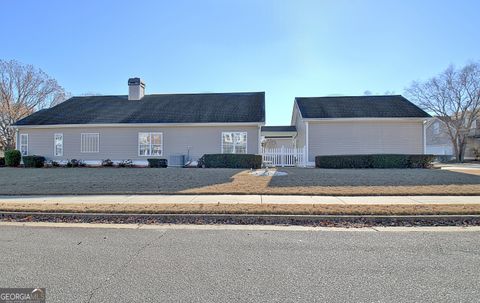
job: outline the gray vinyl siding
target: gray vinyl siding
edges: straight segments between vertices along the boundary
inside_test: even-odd
[[[398,153],[423,154],[423,125],[422,121],[377,121],[338,121],[312,122],[311,120],[308,124],[309,148],[309,161],[312,163],[317,155],[334,155],[357,154],[390,153]]]
[[[259,126],[227,126],[193,126],[159,127],[93,127],[75,128],[71,127],[65,128],[20,128],[19,133],[27,133],[29,137],[29,155],[40,155],[50,159],[58,160],[79,159],[86,161],[108,159],[116,161],[129,159],[134,160],[145,160],[154,156],[138,156],[138,132],[163,132],[163,154],[161,158],[168,158],[172,155],[187,155],[187,150],[190,145],[190,157],[195,160],[207,153],[221,153],[221,134],[225,131],[247,132],[247,153],[258,154],[258,142]],[[81,133],[99,133],[99,153],[81,153]],[[54,157],[54,133],[63,133],[64,143],[63,157]]]

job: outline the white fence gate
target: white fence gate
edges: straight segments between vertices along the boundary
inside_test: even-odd
[[[287,166],[297,166],[306,167],[306,148],[288,148],[282,147],[280,148],[262,148],[262,161],[264,166],[286,167]]]

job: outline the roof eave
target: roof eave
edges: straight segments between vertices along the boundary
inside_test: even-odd
[[[13,125],[11,126],[18,129],[23,128],[45,128],[49,129],[58,128],[83,128],[106,127],[178,127],[201,126],[256,126],[260,127],[265,125],[265,122],[222,122],[220,123],[214,122],[210,123],[109,123],[87,124],[59,124],[37,125]]]
[[[309,122],[313,122],[317,121],[318,122],[339,121],[393,121],[423,121],[431,119],[431,117],[353,117],[349,118],[303,118],[304,121]]]

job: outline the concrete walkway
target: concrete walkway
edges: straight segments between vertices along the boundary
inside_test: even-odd
[[[88,195],[84,196],[0,196],[0,203],[18,203],[73,204],[184,204],[329,204],[346,205],[365,204],[378,205],[405,204],[410,205],[433,204],[480,204],[480,196],[358,196],[352,197],[330,196],[305,196],[259,195]]]

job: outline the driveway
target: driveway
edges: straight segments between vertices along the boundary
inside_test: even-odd
[[[389,232],[357,229],[352,231],[289,231],[248,229],[244,230],[153,229],[8,227],[0,226],[1,273],[0,284],[12,287],[47,287],[47,302],[328,302],[477,302],[480,295],[478,284],[480,280],[480,232]]]
[[[86,194],[249,194],[316,195],[480,195],[480,176],[462,172],[437,169],[312,169],[292,168],[278,169],[287,173],[287,176],[253,176],[249,170],[233,169],[188,169],[174,168],[160,169],[138,168],[56,168],[46,169],[0,168],[0,195],[11,195],[34,194],[42,195],[61,194],[67,195]]]

